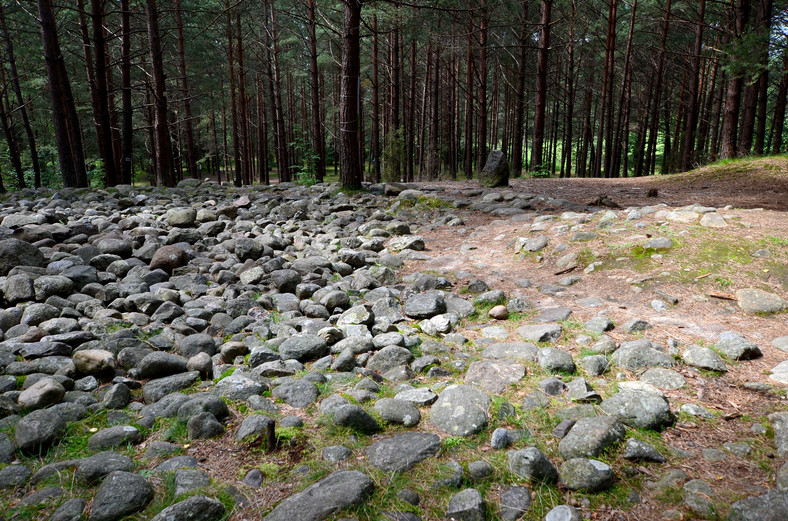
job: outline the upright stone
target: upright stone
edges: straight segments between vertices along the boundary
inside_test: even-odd
[[[503,152],[499,150],[493,150],[490,153],[483,168],[479,174],[478,178],[480,185],[491,188],[504,186],[508,186],[509,182],[509,164]]]

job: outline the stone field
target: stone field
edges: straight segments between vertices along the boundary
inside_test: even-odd
[[[0,198],[0,519],[208,521],[230,520],[440,520],[721,519],[756,521],[788,520],[788,225],[780,212],[726,207],[654,205],[622,208],[602,197],[596,206],[544,195],[463,187],[381,184],[359,193],[342,193],[337,185],[233,187],[187,179],[174,189],[122,186],[106,190],[21,191]]]

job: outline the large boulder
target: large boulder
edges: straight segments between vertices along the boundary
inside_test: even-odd
[[[404,472],[409,470],[419,462],[429,457],[437,454],[440,449],[440,438],[434,434],[415,432],[401,434],[375,442],[367,450],[367,458],[370,464],[386,472]]]
[[[153,499],[154,493],[153,488],[143,476],[125,471],[115,471],[108,475],[98,489],[95,495],[91,512],[88,517],[89,521],[113,521],[140,511]]]
[[[499,150],[493,150],[489,154],[485,164],[478,176],[478,180],[480,185],[491,188],[504,186],[508,186],[509,182],[509,164],[503,152]]]
[[[18,448],[23,452],[34,453],[46,448],[52,444],[59,438],[66,426],[66,423],[57,412],[51,409],[40,409],[32,412],[22,418],[16,426],[15,435],[15,441]]]
[[[626,391],[617,393],[610,398],[602,402],[601,407],[604,412],[619,419],[623,423],[631,427],[657,430],[672,424],[675,418],[670,409],[667,399],[654,393],[643,391]]]

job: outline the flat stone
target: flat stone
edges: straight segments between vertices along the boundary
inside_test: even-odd
[[[490,345],[484,349],[481,356],[488,359],[500,359],[504,358],[519,359],[536,362],[539,348],[531,342],[504,342]]]
[[[760,357],[762,354],[758,346],[749,341],[742,335],[736,332],[731,331],[727,331],[720,334],[718,341],[715,346],[719,351],[732,360],[747,360]]]
[[[218,521],[222,519],[226,513],[226,509],[222,502],[202,495],[196,495],[187,498],[164,509],[151,520],[154,521]]]
[[[742,289],[737,291],[736,295],[739,305],[745,312],[771,314],[782,312],[788,308],[788,301],[774,294],[757,289],[748,288],[750,289]]]
[[[466,436],[480,432],[487,424],[488,420],[487,411],[490,405],[490,398],[485,392],[467,385],[452,385],[445,389],[430,409],[430,422],[437,427],[451,435]]]
[[[538,324],[534,325],[528,325],[522,326],[516,329],[516,333],[524,340],[528,342],[553,342],[559,339],[562,333],[562,327],[558,324]]]
[[[600,417],[581,418],[575,423],[567,434],[559,443],[559,453],[563,459],[568,459],[582,457],[596,457],[609,447],[623,440],[626,434],[625,428],[616,418],[609,416],[598,416]]]
[[[399,473],[408,471],[418,463],[429,457],[436,455],[440,449],[440,439],[438,435],[418,432],[400,434],[375,442],[366,451],[369,463],[385,472],[395,472]]]
[[[141,475],[122,471],[114,471],[106,477],[96,492],[93,501],[93,505],[89,517],[89,521],[113,521],[140,511],[155,497],[153,487]]]
[[[595,492],[606,489],[611,487],[614,481],[614,474],[612,468],[601,461],[583,458],[572,458],[565,462],[561,467],[559,471],[560,480],[563,485],[570,490],[590,492]]]
[[[507,387],[522,379],[526,373],[525,367],[513,361],[507,360],[484,360],[471,363],[465,375],[465,383],[477,386],[490,393],[497,394],[503,393]]]
[[[687,365],[701,369],[723,372],[727,372],[727,367],[721,357],[709,348],[698,346],[694,346],[689,348],[682,353],[682,359]]]
[[[674,390],[682,388],[686,385],[686,380],[681,374],[674,370],[661,368],[650,368],[643,373],[640,378],[640,381],[653,385],[659,389],[668,390]]]
[[[334,514],[351,506],[360,504],[374,490],[374,483],[371,478],[360,472],[355,471],[339,470],[302,491],[285,499],[264,518],[265,521],[320,521]]]
[[[483,521],[486,519],[485,514],[485,505],[481,493],[475,489],[469,488],[461,491],[455,494],[450,498],[447,511],[448,518],[460,521]]]
[[[531,503],[530,491],[525,487],[512,487],[502,490],[500,498],[500,515],[504,521],[515,521],[523,516],[529,508]]]
[[[670,410],[668,402],[665,398],[651,393],[640,391],[619,392],[601,403],[601,409],[611,416],[615,416],[623,423],[631,427],[658,430],[673,423],[674,417]]]
[[[535,447],[529,447],[525,449],[517,450],[507,452],[508,466],[510,471],[532,483],[537,482],[555,483],[558,479],[558,472],[555,467],[541,451]]]

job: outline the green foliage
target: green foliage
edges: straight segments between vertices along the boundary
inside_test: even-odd
[[[291,170],[293,177],[293,181],[297,184],[307,186],[311,186],[317,183],[317,179],[316,175],[319,156],[314,150],[307,131],[302,129],[297,125],[293,128],[294,141],[289,144],[293,149],[295,153],[295,157],[299,159],[299,163],[291,165]]]

